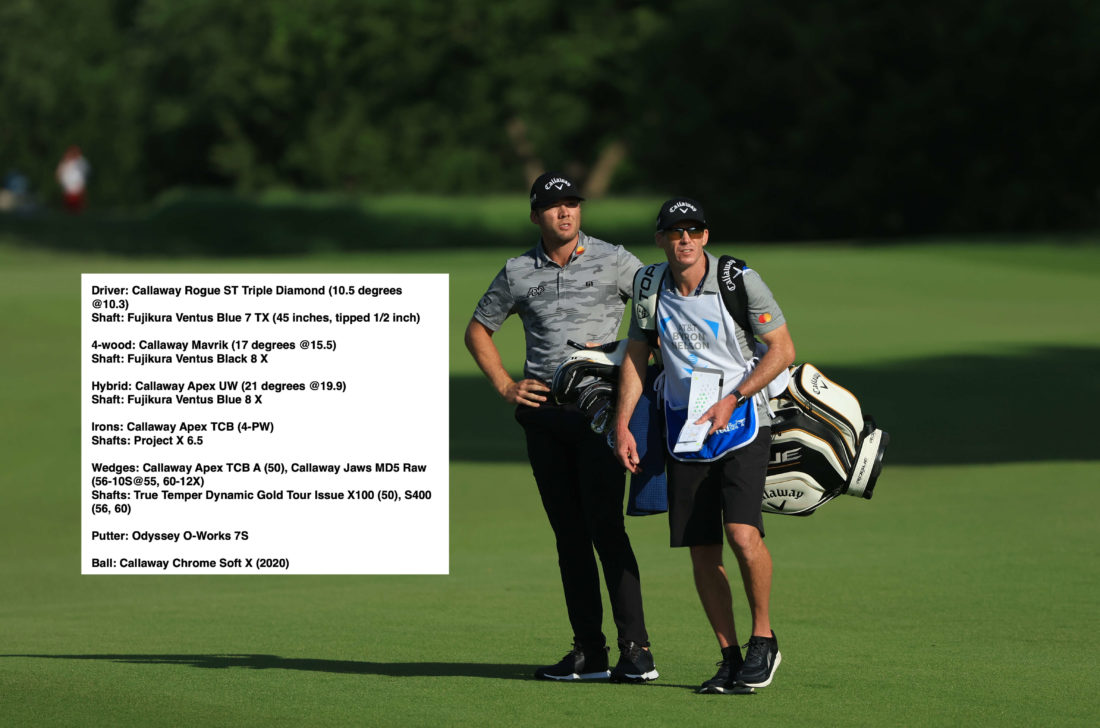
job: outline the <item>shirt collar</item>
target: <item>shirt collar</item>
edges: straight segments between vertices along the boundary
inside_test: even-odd
[[[718,262],[717,258],[704,250],[707,262],[707,271],[700,285],[698,292],[719,292],[718,279]]]
[[[707,265],[707,271],[692,295],[699,295],[703,293],[716,293],[721,292],[718,285],[717,268],[718,270],[717,258],[704,250],[704,253]],[[671,274],[667,269],[663,279],[666,288],[671,291],[675,291]]]
[[[550,266],[557,267],[557,264],[550,260],[545,251],[541,238],[534,249],[535,255],[535,267],[540,268]],[[583,254],[587,246],[589,237],[583,231],[579,231],[577,244],[565,266],[567,266]]]

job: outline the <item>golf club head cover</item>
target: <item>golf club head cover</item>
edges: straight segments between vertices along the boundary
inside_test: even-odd
[[[589,378],[598,377],[613,382],[617,381],[618,369],[625,355],[627,340],[623,339],[597,347],[583,347],[573,342],[568,342],[579,350],[568,357],[556,370],[551,383],[551,395],[557,403],[562,404],[574,401],[580,394],[582,386],[589,384]]]

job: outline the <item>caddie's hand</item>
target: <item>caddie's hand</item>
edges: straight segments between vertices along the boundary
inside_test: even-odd
[[[615,434],[615,447],[614,452],[616,457],[623,466],[630,472],[636,475],[640,470],[640,458],[637,451],[636,441],[628,427],[618,428],[617,426]]]
[[[722,429],[727,425],[736,406],[736,399],[732,394],[721,399],[704,412],[700,418],[694,424],[698,425],[710,420],[711,424],[707,434],[708,436],[718,430]]]
[[[514,382],[509,385],[503,394],[504,399],[511,404],[519,404],[532,407],[539,407],[541,402],[545,402],[548,398],[542,393],[549,393],[550,388],[540,381],[532,379],[524,379],[518,382]]]

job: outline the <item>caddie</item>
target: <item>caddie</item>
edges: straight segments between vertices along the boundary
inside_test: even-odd
[[[560,405],[548,394],[555,369],[576,349],[568,341],[598,344],[614,342],[640,261],[625,249],[589,236],[580,230],[582,197],[572,178],[547,172],[534,181],[530,194],[530,221],[540,229],[540,239],[532,249],[507,261],[481,299],[466,330],[465,343],[477,363],[502,398],[515,407],[515,417],[525,432],[528,455],[541,499],[554,534],[569,620],[573,630],[573,647],[559,663],[536,669],[538,679],[565,680],[608,678],[620,682],[644,682],[657,678],[644,617],[638,565],[625,529],[623,510],[625,474],[602,435],[596,435],[575,403]],[[512,313],[520,316],[526,336],[526,358],[523,377],[517,382],[508,374],[492,336]],[[615,623],[620,657],[614,668],[609,670],[608,648],[602,627],[603,611],[597,553],[599,557]]]
[[[652,344],[656,344],[665,369],[657,384],[664,401],[671,547],[689,547],[697,591],[722,653],[718,672],[699,687],[701,693],[745,694],[770,684],[782,657],[768,616],[773,562],[765,544],[761,510],[770,443],[769,385],[784,378],[796,352],[781,310],[757,271],[732,267],[722,274],[737,277],[726,284],[745,286],[751,332],[746,332],[733,320],[720,292],[718,259],[706,252],[710,229],[701,203],[681,196],[664,202],[657,218],[656,244],[665,252],[668,264],[655,264],[639,272],[636,282],[627,354],[621,367],[615,427],[615,452],[623,466],[636,473],[639,462],[636,443],[627,425],[641,392]],[[723,560],[723,536],[729,542],[736,558],[751,612],[752,630],[743,657],[738,646],[729,582]],[[715,400],[698,418],[688,418],[693,377],[705,371],[721,377]],[[691,425],[704,425],[700,445],[677,451]]]

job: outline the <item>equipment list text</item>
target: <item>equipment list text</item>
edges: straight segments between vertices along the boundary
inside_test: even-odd
[[[83,574],[439,574],[448,573],[449,514],[448,276],[439,274],[257,275],[189,274],[83,274],[81,316],[81,569]]]

